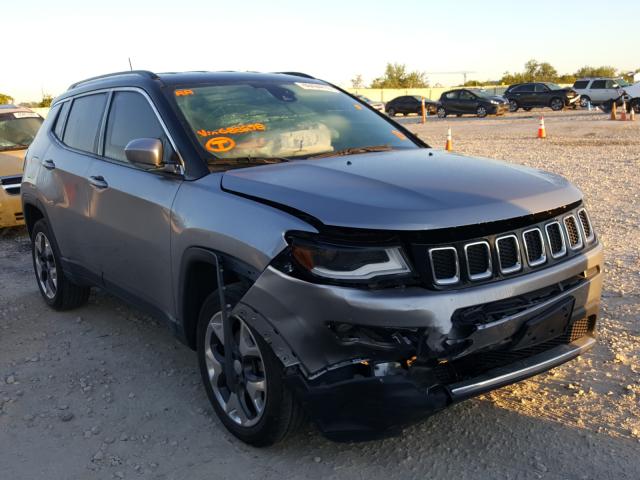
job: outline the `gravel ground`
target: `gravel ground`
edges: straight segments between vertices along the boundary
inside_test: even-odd
[[[0,232],[0,479],[151,478],[155,479],[208,478],[316,478],[397,479],[412,478],[503,479],[640,479],[640,299],[640,229],[640,123],[608,122],[602,114],[583,112],[545,113],[548,139],[535,140],[538,116],[522,113],[499,118],[429,119],[425,126],[410,117],[400,120],[438,148],[444,145],[447,127],[452,127],[455,151],[541,167],[564,175],[582,188],[595,225],[606,247],[606,280],[598,346],[584,357],[533,379],[463,403],[407,429],[401,438],[358,444],[335,444],[324,439],[310,426],[280,445],[262,450],[250,448],[228,435],[211,410],[197,373],[195,354],[172,338],[164,326],[101,291],[93,294],[87,307],[64,313],[50,311],[40,299],[32,273],[28,240],[22,228]]]

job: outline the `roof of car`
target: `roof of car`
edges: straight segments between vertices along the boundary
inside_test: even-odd
[[[25,107],[18,106],[11,104],[7,104],[9,105],[0,105],[0,114],[11,113],[26,112],[35,113],[34,111],[29,108]]]
[[[214,72],[204,71],[172,72],[156,73],[144,70],[134,70],[130,71],[116,72],[89,78],[75,83],[69,86],[68,90],[57,98],[56,102],[67,97],[80,93],[97,89],[127,86],[134,87],[143,87],[150,84],[172,87],[183,85],[189,85],[204,84],[224,81],[228,82],[252,80],[276,80],[286,78],[299,81],[303,77],[308,82],[322,82],[307,74],[298,72],[276,72],[272,73],[250,72],[224,71]]]

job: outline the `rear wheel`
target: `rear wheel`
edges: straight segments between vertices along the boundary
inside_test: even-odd
[[[51,307],[57,310],[66,310],[78,307],[87,302],[90,292],[90,287],[76,285],[68,279],[61,268],[60,255],[54,238],[46,221],[42,218],[34,224],[32,231],[32,259],[39,290],[46,303]]]
[[[559,111],[563,109],[564,107],[564,102],[561,98],[555,97],[550,101],[550,108],[554,111]]]
[[[520,108],[519,107],[518,103],[514,100],[510,100],[509,103],[509,111],[512,112],[518,112],[516,111]]]
[[[457,117],[459,118],[463,116],[463,114],[456,114],[456,118]]]
[[[443,107],[438,107],[437,112],[438,119],[439,118],[445,118],[447,115],[446,109]]]
[[[630,103],[630,107],[634,110],[635,113],[640,114],[640,98],[635,98],[637,99],[632,99]]]
[[[387,111],[388,116],[393,117],[396,115],[396,112],[394,108],[389,108]]]
[[[487,116],[487,112],[486,107],[485,107],[481,105],[477,107],[476,113],[479,118],[483,118]]]
[[[590,102],[591,102],[590,97],[586,96],[581,96],[580,99],[580,106],[583,108],[587,108]]]
[[[230,317],[233,342],[229,345],[225,343],[223,323],[218,291],[214,291],[205,301],[199,317],[197,345],[199,365],[203,382],[208,396],[220,420],[231,433],[243,441],[255,446],[267,446],[279,441],[299,427],[303,417],[301,408],[290,390],[282,382],[282,365],[271,349],[256,331],[238,317]],[[225,301],[234,306],[243,295],[244,289],[241,285],[233,285],[225,289]],[[233,379],[227,378],[226,355],[227,349],[231,349]]]

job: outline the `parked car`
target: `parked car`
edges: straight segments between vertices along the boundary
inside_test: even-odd
[[[514,112],[521,108],[528,111],[534,108],[543,108],[548,107],[555,111],[559,111],[569,106],[577,106],[580,98],[579,94],[571,88],[564,88],[556,84],[548,82],[531,82],[511,85],[505,92],[504,97],[510,102],[510,111]]]
[[[395,116],[397,114],[407,115],[413,113],[420,115],[422,115],[422,97],[418,96],[408,95],[397,97],[386,103],[385,108],[386,113],[391,117]],[[425,108],[428,115],[436,114],[437,107],[437,103],[429,99],[425,99]]]
[[[465,114],[473,114],[483,118],[489,114],[501,115],[509,111],[509,103],[502,97],[494,95],[487,91],[482,89],[455,89],[443,93],[437,105],[437,114],[439,118],[444,118],[450,114],[455,114],[459,117]]]
[[[640,82],[636,82],[635,84],[629,85],[624,87],[624,96],[629,99],[627,105],[629,112],[632,108],[636,113],[640,114]]]
[[[531,376],[568,361],[593,346],[604,270],[603,253],[578,189],[559,176],[505,162],[461,156],[434,150],[400,125],[369,110],[353,108],[353,98],[339,88],[306,75],[221,72],[155,73],[137,70],[75,82],[55,103],[26,155],[22,195],[37,285],[45,302],[54,309],[76,308],[87,302],[92,285],[111,292],[164,320],[177,337],[196,351],[205,391],[222,423],[241,440],[257,446],[277,442],[298,425],[305,411],[330,439],[361,439],[398,433],[402,427],[451,404]]]
[[[615,101],[618,105],[622,105],[624,94],[624,87],[629,85],[623,79],[603,78],[591,78],[587,79],[580,79],[575,82],[573,86],[573,90],[580,94],[580,104],[584,109],[590,104],[596,106]]]
[[[385,108],[385,103],[381,102],[374,101],[363,95],[356,95],[357,98],[364,102],[368,104],[373,108],[379,111],[384,112]]]
[[[20,195],[20,187],[22,179],[22,171],[25,151],[31,143],[43,121],[42,117],[28,108],[18,107],[11,105],[0,105],[0,187],[0,228],[17,226],[24,224],[24,219]]]

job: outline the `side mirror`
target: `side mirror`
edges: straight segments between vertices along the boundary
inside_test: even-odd
[[[163,157],[163,145],[161,140],[153,138],[138,138],[130,141],[125,148],[125,154],[128,161],[136,165],[149,168],[161,168],[164,166]]]

